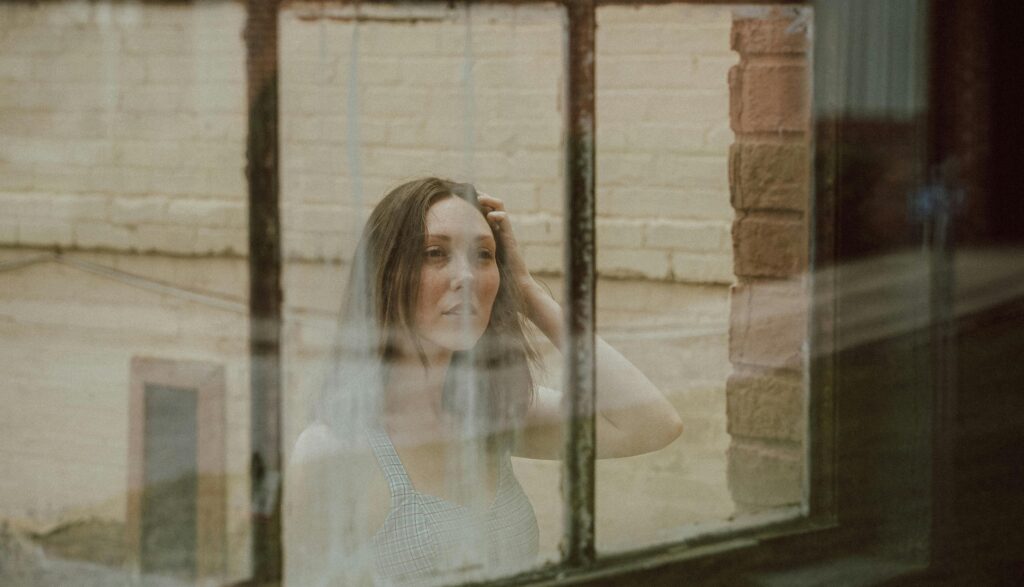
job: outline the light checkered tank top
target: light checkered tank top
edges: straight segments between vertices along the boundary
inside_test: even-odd
[[[385,476],[391,493],[390,511],[373,538],[378,578],[382,584],[432,584],[456,572],[460,582],[478,576],[514,573],[533,565],[537,556],[539,534],[535,512],[513,473],[509,451],[503,451],[498,468],[498,480],[494,500],[488,510],[483,514],[447,500],[416,491],[387,433],[379,426],[368,430],[372,449]]]

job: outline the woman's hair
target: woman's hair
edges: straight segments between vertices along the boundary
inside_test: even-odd
[[[349,386],[355,385],[378,396],[386,379],[389,363],[396,358],[396,337],[408,337],[426,368],[427,359],[420,344],[415,321],[415,311],[424,257],[427,211],[438,201],[455,196],[481,210],[474,186],[431,177],[404,183],[388,193],[374,209],[365,225],[355,253],[345,296],[335,378],[324,391],[327,396],[350,393]],[[538,359],[525,334],[522,294],[509,271],[501,239],[497,239],[496,259],[500,282],[486,330],[471,350],[454,353],[447,377],[443,405],[446,410],[480,425],[490,438],[506,437],[517,429],[519,421],[533,397],[533,382],[530,367]],[[326,397],[321,406],[329,423],[332,419],[332,411],[352,411],[353,404]],[[371,405],[379,409],[379,396],[359,401],[359,406]]]

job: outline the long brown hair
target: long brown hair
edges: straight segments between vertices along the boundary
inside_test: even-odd
[[[426,233],[426,215],[432,205],[445,198],[457,197],[471,204],[483,213],[472,185],[430,177],[404,183],[388,193],[374,209],[365,225],[356,250],[345,295],[342,330],[346,333],[340,346],[337,376],[325,391],[328,395],[346,392],[337,388],[352,384],[365,386],[369,381],[378,392],[390,362],[395,358],[394,337],[402,334],[413,340],[420,359],[426,368],[427,359],[420,345],[414,321]],[[448,373],[443,404],[445,409],[460,416],[477,420],[492,439],[510,438],[533,397],[533,380],[530,369],[538,357],[525,335],[524,304],[522,295],[506,263],[506,251],[497,238],[496,258],[500,282],[487,327],[473,349],[454,353]],[[459,372],[467,373],[479,401],[470,414],[456,401]],[[360,372],[362,376],[351,376],[347,371]],[[369,403],[380,400],[372,397]]]

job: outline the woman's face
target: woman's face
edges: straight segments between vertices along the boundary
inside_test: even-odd
[[[428,210],[425,224],[426,232],[415,319],[416,329],[426,352],[462,351],[473,347],[487,327],[500,282],[499,270],[496,261],[496,244],[492,231],[480,211],[468,202],[456,197],[448,197],[434,203]]]

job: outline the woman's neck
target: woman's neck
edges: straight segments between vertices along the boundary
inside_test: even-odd
[[[452,356],[451,353],[440,353],[429,356],[426,366],[418,356],[399,356],[387,365],[384,393],[383,415],[388,427],[402,435],[418,438],[436,435],[443,430],[448,418],[442,405],[445,383]]]

